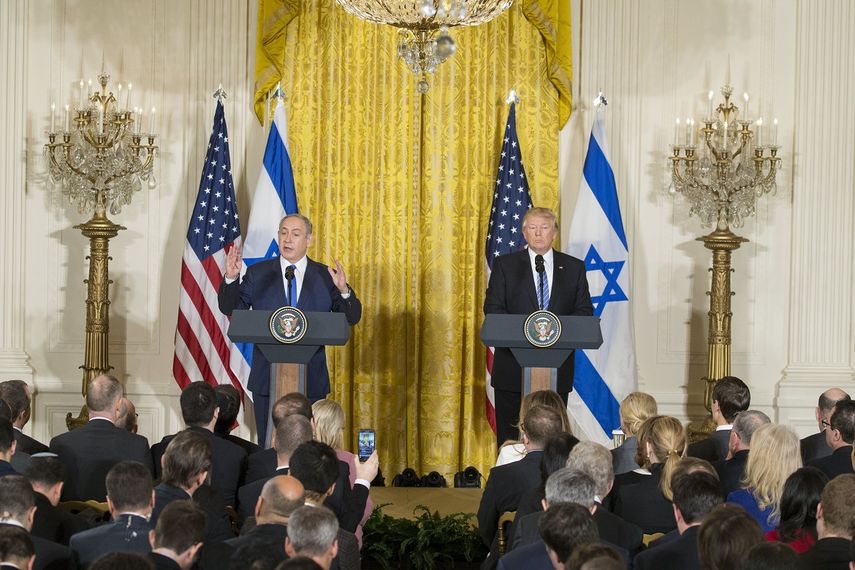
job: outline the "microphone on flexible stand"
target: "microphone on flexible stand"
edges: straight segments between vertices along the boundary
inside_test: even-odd
[[[295,274],[294,265],[289,265],[285,270],[285,277],[288,283],[289,302],[291,306],[296,306],[292,297],[291,299],[293,293],[296,289],[292,286],[294,282]]]
[[[545,272],[544,261],[544,257],[540,254],[535,255],[535,268],[539,276],[540,291],[539,298],[539,302],[540,308],[542,311],[545,307],[543,306],[544,298],[543,300],[544,280]]]

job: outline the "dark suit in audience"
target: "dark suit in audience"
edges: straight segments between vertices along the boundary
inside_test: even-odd
[[[254,527],[240,536],[225,541],[236,551],[243,546],[249,544],[257,545],[255,547],[266,549],[271,552],[275,552],[277,556],[281,556],[281,561],[288,557],[284,550],[285,539],[287,536],[287,526],[283,524],[261,524]]]
[[[851,541],[844,538],[825,538],[820,540],[808,551],[798,555],[797,561],[797,565],[800,570],[849,570],[850,550]]]
[[[613,461],[613,468],[615,476],[635,470],[640,466],[636,463],[637,439],[635,436],[630,436],[625,439],[623,444],[618,447],[611,450]]]
[[[180,570],[179,564],[170,558],[154,552],[150,552],[148,555],[149,559],[153,562],[156,570]]]
[[[835,450],[828,456],[811,461],[808,466],[816,467],[822,471],[831,479],[841,474],[853,473],[852,458],[851,460],[853,445],[846,445]]]
[[[12,466],[9,462],[0,459],[0,477],[8,475],[12,475],[19,474]]]
[[[800,446],[803,464],[807,465],[811,461],[831,455],[832,451],[827,443],[824,431],[803,438],[800,442]]]
[[[749,450],[740,450],[735,453],[731,459],[715,462],[713,465],[717,472],[723,488],[726,495],[741,488],[747,462]]]
[[[651,469],[651,475],[645,477],[638,482],[621,486],[616,489],[613,513],[625,520],[640,527],[644,533],[649,534],[659,532],[667,533],[676,528],[672,505],[664,496],[659,487],[660,478],[662,473],[662,464],[654,464]]]
[[[694,526],[685,530],[683,534],[672,540],[655,548],[648,549],[638,554],[634,560],[634,567],[638,570],[660,570],[673,568],[683,570],[701,570],[701,564],[699,558],[697,536],[700,526]]]
[[[522,546],[507,554],[498,560],[498,570],[553,570],[553,566],[548,554],[546,546],[542,539],[538,539],[537,541],[527,545]],[[600,540],[601,543],[611,548],[621,556],[628,568],[631,567],[631,558],[628,551],[605,540]]]
[[[36,536],[30,535],[35,548],[35,557],[34,570],[67,570],[73,567],[73,559],[71,551],[68,547],[60,545]],[[0,523],[1,527],[12,523]]]
[[[156,525],[158,519],[164,508],[171,503],[178,500],[186,500],[191,501],[198,505],[205,513],[207,520],[206,542],[221,542],[234,537],[225,512],[225,504],[220,493],[207,484],[200,486],[194,493],[192,497],[185,490],[165,483],[161,483],[155,487],[155,503],[150,520],[152,527]]]
[[[726,460],[729,449],[729,441],[731,429],[718,429],[711,434],[708,438],[694,443],[689,444],[687,451],[688,456],[704,459],[710,462],[721,461]]]
[[[249,483],[260,479],[264,479],[272,477],[277,467],[277,455],[275,449],[271,448],[267,448],[252,454],[248,458],[245,482]]]
[[[531,450],[521,460],[491,469],[482,497],[477,515],[480,535],[485,544],[490,546],[496,534],[499,519],[502,513],[508,511],[516,511],[522,496],[526,491],[538,485],[542,481],[540,464],[543,454],[542,450]]]
[[[257,502],[265,483],[273,476],[255,481],[245,485],[239,489],[238,496],[238,509],[237,509],[239,520],[241,524],[248,518],[254,516],[254,510]],[[288,467],[284,467],[275,471],[272,476],[288,475]]]
[[[71,536],[89,529],[89,525],[84,519],[53,505],[47,497],[38,492],[34,492],[36,509],[30,534],[64,545],[69,545]]]
[[[150,552],[149,532],[152,528],[145,517],[132,514],[126,512],[113,521],[74,535],[71,539],[70,544],[78,565],[82,568],[86,568],[102,555],[112,552],[131,552],[144,554]]]
[[[83,426],[55,437],[51,440],[50,447],[51,451],[57,454],[66,466],[66,480],[62,494],[63,500],[89,500],[106,501],[105,477],[110,468],[121,461],[128,460],[138,461],[151,469],[152,464],[148,442],[146,438],[116,427],[110,420],[95,418]]]
[[[49,450],[48,446],[31,437],[24,433],[20,429],[15,428],[14,434],[17,447],[16,446],[17,452],[22,452],[31,455],[38,453],[48,452]]]
[[[247,457],[262,450],[261,446],[255,443],[240,437],[230,434],[221,434],[214,431],[215,435],[232,443],[239,446],[245,450]]]

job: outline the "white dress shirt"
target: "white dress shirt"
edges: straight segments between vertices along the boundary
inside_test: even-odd
[[[283,282],[283,286],[285,287],[286,295],[289,291],[288,282],[285,276],[285,272],[288,266],[295,265],[296,296],[295,300],[289,299],[291,306],[296,306],[299,300],[307,265],[307,256],[305,255],[299,260],[293,264],[280,255],[280,264]]]
[[[551,249],[543,255],[544,261],[544,272],[548,287],[550,300],[553,292],[553,271],[554,261],[553,250]],[[540,276],[536,270],[535,258],[537,254],[530,249],[528,251],[530,260],[530,264],[534,280],[536,297],[539,304],[540,300]]]

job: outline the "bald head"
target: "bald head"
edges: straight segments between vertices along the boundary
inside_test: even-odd
[[[731,433],[732,443],[731,447],[733,452],[741,450],[749,449],[752,436],[757,429],[763,425],[770,423],[770,418],[763,412],[756,410],[747,410],[738,413],[734,420]]]
[[[257,524],[284,524],[295,510],[304,505],[305,495],[303,485],[295,478],[289,475],[275,476],[265,483],[255,509]]]
[[[836,404],[842,401],[848,401],[852,398],[846,392],[839,388],[834,387],[827,390],[821,394],[818,401],[818,405],[816,409],[816,417],[820,431],[824,431],[823,421],[828,422]]]
[[[87,387],[86,404],[90,412],[102,416],[108,416],[112,414],[111,419],[115,420],[115,416],[118,410],[119,402],[123,395],[123,389],[118,379],[110,375],[99,375],[91,380]]]

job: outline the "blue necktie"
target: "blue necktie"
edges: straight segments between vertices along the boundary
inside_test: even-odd
[[[550,296],[549,285],[545,270],[542,275],[540,296],[541,306],[541,310],[546,310],[549,304]]]
[[[296,273],[294,273],[294,277],[289,281],[289,293],[288,293],[290,305],[296,308],[297,302],[297,294]],[[291,265],[287,267],[295,272],[297,266]]]

